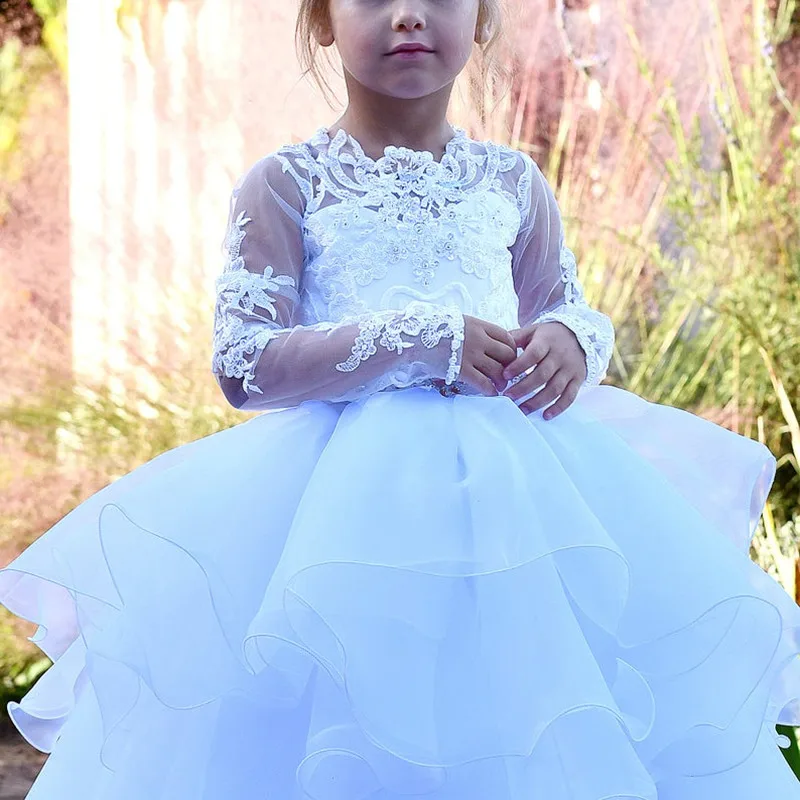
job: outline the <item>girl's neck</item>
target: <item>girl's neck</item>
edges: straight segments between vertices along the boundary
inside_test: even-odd
[[[454,135],[452,126],[446,121],[446,114],[453,85],[446,86],[438,92],[423,98],[407,100],[389,97],[372,92],[346,74],[349,103],[344,113],[328,130],[332,136],[341,128],[357,140],[369,157],[378,158],[383,154],[385,147],[392,145],[419,151],[431,151],[438,160],[444,154],[446,145]]]

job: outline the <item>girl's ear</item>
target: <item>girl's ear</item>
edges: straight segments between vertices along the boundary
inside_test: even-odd
[[[475,42],[480,45],[486,44],[491,37],[491,32],[488,23],[482,22],[476,27],[475,38]]]
[[[332,26],[328,18],[325,22],[321,22],[315,26],[314,33],[315,38],[321,47],[330,47],[335,42]]]

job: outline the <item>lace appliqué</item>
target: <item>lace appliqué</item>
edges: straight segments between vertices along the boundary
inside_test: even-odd
[[[253,382],[255,366],[260,354],[270,341],[283,329],[276,321],[275,294],[291,294],[296,288],[292,276],[276,274],[271,266],[266,266],[261,274],[247,270],[240,249],[246,233],[245,227],[251,220],[243,210],[231,224],[224,245],[226,259],[222,273],[215,282],[217,292],[212,367],[213,372],[231,378],[243,379],[243,390],[264,394]],[[256,307],[263,308],[270,317],[264,316],[256,311]]]
[[[310,199],[309,213],[316,211],[327,192],[340,199],[357,198],[360,205],[381,209],[384,222],[409,225],[424,224],[438,218],[447,205],[463,200],[465,195],[488,190],[501,164],[500,152],[497,148],[489,153],[473,153],[464,130],[456,127],[453,138],[447,143],[442,161],[435,161],[432,153],[391,146],[386,148],[383,156],[375,160],[366,155],[358,141],[340,129],[332,138],[323,127],[318,130],[310,143],[320,150],[319,160],[311,164],[304,158],[306,169],[311,168],[321,191]]]
[[[266,266],[261,274],[248,270],[240,251],[246,234],[245,227],[251,220],[243,210],[232,222],[224,244],[226,259],[222,273],[216,280],[217,299],[216,303],[212,371],[230,378],[242,379],[244,392],[264,393],[255,383],[255,370],[259,357],[270,341],[288,330],[277,321],[276,297],[282,295],[298,299],[296,283],[292,276],[275,274],[272,266]],[[377,338],[383,347],[401,354],[416,343],[402,339],[404,335],[416,338],[427,348],[434,348],[444,337],[452,340],[446,380],[448,385],[454,382],[460,370],[459,354],[464,337],[464,319],[459,309],[416,301],[409,304],[403,312],[389,311],[370,312],[359,320],[359,330],[349,358],[335,367],[340,372],[351,372],[377,351],[374,343]],[[330,330],[350,319],[335,323],[331,321],[315,323],[315,328]]]
[[[445,382],[448,386],[455,381],[460,370],[459,353],[464,337],[464,321],[462,313],[455,308],[439,307],[416,301],[410,303],[401,315],[393,311],[375,312],[359,322],[359,332],[349,358],[335,366],[341,372],[352,372],[364,361],[376,353],[375,340],[379,339],[380,345],[399,354],[414,346],[415,342],[404,341],[403,334],[416,338],[427,348],[437,347],[442,338],[451,338],[451,350]]]
[[[293,175],[307,198],[306,223],[325,246],[342,229],[354,229],[367,239],[356,240],[347,257],[361,287],[383,276],[387,267],[408,260],[414,282],[428,288],[434,284],[438,267],[448,262],[460,261],[463,271],[485,278],[513,242],[521,222],[515,197],[504,189],[499,177],[518,165],[518,156],[509,149],[490,142],[483,152],[472,152],[471,139],[458,127],[441,161],[435,161],[431,152],[389,146],[377,161],[366,155],[358,142],[340,129],[332,138],[322,127],[308,143],[318,150],[315,157],[306,144],[283,147],[277,154],[285,171]],[[496,234],[487,238],[493,251],[490,258],[475,249],[476,233],[490,226]],[[324,203],[327,197],[338,199],[338,208],[317,223],[315,214],[330,207]],[[491,196],[503,197],[501,202],[466,204],[467,199]]]
[[[255,305],[264,308],[270,315],[271,319],[275,320],[277,315],[274,305],[274,298],[268,292],[280,292],[282,287],[296,288],[294,279],[287,275],[275,275],[272,267],[267,265],[261,274],[246,270],[243,258],[240,254],[240,247],[245,235],[244,226],[252,220],[242,211],[232,225],[226,244],[228,257],[222,273],[216,281],[216,288],[223,303],[228,309],[233,308],[262,319],[266,319],[255,312]]]
[[[538,324],[548,322],[560,322],[574,333],[586,355],[587,376],[585,382],[587,386],[599,385],[606,376],[613,351],[615,336],[613,324],[608,316],[590,307],[585,301],[583,290],[577,276],[577,267],[574,255],[568,247],[562,246],[560,259],[561,277],[564,284],[565,303],[537,317],[534,322]]]

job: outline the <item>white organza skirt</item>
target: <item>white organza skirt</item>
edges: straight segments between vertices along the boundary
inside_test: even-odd
[[[429,800],[738,800],[800,798],[800,787],[779,750],[776,723],[800,725],[800,609],[779,585],[748,558],[748,545],[775,474],[775,458],[761,445],[683,411],[650,403],[624,390],[605,386],[583,389],[573,407],[552,421],[523,413],[508,397],[444,396],[425,387],[379,394],[347,405],[316,402],[252,418],[233,428],[163,454],[87,499],[0,572],[0,602],[40,626],[34,640],[56,663],[9,714],[30,744],[51,754],[28,797],[37,800],[387,800],[423,796]]]

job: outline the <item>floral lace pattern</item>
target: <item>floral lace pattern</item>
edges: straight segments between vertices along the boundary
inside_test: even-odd
[[[446,275],[455,284],[459,274],[471,275],[488,282],[493,298],[488,298],[484,310],[504,305],[512,294],[509,249],[520,227],[520,211],[515,194],[504,190],[498,177],[518,166],[518,160],[511,150],[492,143],[481,153],[472,152],[469,138],[458,127],[440,163],[429,152],[389,147],[378,161],[366,156],[359,144],[340,129],[332,139],[323,128],[306,144],[287,146],[276,153],[286,171],[293,175],[303,191],[307,204],[305,219],[308,233],[314,240],[313,250],[320,255],[308,265],[309,281],[316,281],[320,288],[333,276],[337,291],[331,298],[332,306],[358,312],[360,289],[385,278],[388,273],[409,270],[411,282],[424,292],[436,285],[438,271],[453,263],[458,270],[446,269]],[[349,241],[345,268],[337,251],[336,243],[345,238]],[[502,323],[514,327],[513,308]],[[462,282],[461,293],[469,293],[469,286]]]
[[[436,347],[442,338],[450,338],[452,342],[445,383],[449,385],[454,382],[460,370],[459,352],[464,336],[464,318],[456,309],[444,308],[431,310],[424,303],[411,303],[401,315],[393,312],[372,314],[359,323],[359,334],[352,349],[352,355],[345,361],[335,365],[337,370],[347,372],[355,370],[362,362],[377,352],[373,341],[379,337],[379,342],[383,347],[401,354],[406,349],[414,346],[414,342],[409,342],[401,338],[403,334],[418,338],[426,348]]]
[[[212,369],[215,373],[231,378],[243,379],[243,390],[262,393],[255,383],[254,368],[260,354],[269,342],[279,334],[282,326],[276,322],[275,295],[296,289],[292,276],[274,274],[272,266],[265,266],[261,274],[247,270],[240,249],[246,234],[245,227],[252,220],[242,211],[230,224],[224,245],[225,259],[222,273],[215,282],[216,298]],[[257,307],[264,308],[270,317],[265,317],[257,311]]]
[[[561,277],[564,284],[565,303],[537,317],[534,323],[560,322],[574,333],[586,355],[587,376],[585,384],[589,386],[599,385],[606,376],[614,346],[615,336],[613,325],[607,316],[593,309],[586,304],[582,287],[578,279],[576,262],[573,252],[567,247],[562,245],[560,261]]]
[[[465,132],[458,127],[447,145],[442,160],[437,162],[430,152],[387,146],[384,156],[376,160],[368,157],[355,139],[340,130],[332,137],[321,127],[309,143],[316,152],[316,157],[311,154],[311,149],[303,145],[291,146],[280,151],[299,156],[303,168],[308,171],[308,185],[317,187],[307,198],[309,205],[307,213],[312,214],[321,208],[328,193],[340,200],[357,199],[360,205],[382,209],[380,218],[387,223],[427,223],[441,215],[449,205],[463,201],[469,194],[481,194],[491,187],[498,171],[507,171],[515,166],[515,158],[496,145],[483,152],[473,152]]]
[[[224,243],[225,261],[222,273],[216,280],[217,300],[215,316],[212,371],[227,377],[243,379],[243,391],[264,394],[255,381],[255,367],[259,357],[269,342],[288,330],[276,322],[275,298],[279,293],[297,297],[295,280],[291,276],[275,274],[272,266],[266,266],[261,274],[247,270],[240,247],[246,235],[245,226],[253,220],[242,210],[231,223]],[[402,335],[414,337],[426,348],[436,347],[443,337],[452,339],[445,384],[453,384],[460,370],[460,356],[464,335],[464,318],[457,309],[417,302],[411,304],[402,312],[389,311],[369,313],[358,319],[350,317],[344,321],[359,323],[359,331],[348,359],[334,365],[339,372],[351,372],[377,352],[374,343],[376,338],[383,347],[398,354],[415,346],[415,342],[402,339]],[[316,329],[331,330],[337,326],[331,321],[315,324]],[[269,315],[268,319],[256,309],[262,307]]]
[[[298,347],[322,348],[324,368],[314,367],[323,396],[349,399],[395,387],[430,386],[446,394],[456,390],[464,341],[464,314],[471,314],[508,330],[519,326],[524,295],[526,318],[539,322],[559,321],[573,331],[586,353],[588,385],[601,382],[613,348],[614,329],[607,317],[586,306],[572,253],[564,246],[557,265],[548,238],[561,230],[555,201],[538,191],[534,202],[531,183],[537,168],[528,156],[495,142],[475,142],[457,127],[439,162],[430,152],[387,146],[379,159],[367,156],[357,141],[340,129],[334,136],[322,128],[308,141],[282,147],[247,172],[248,203],[235,205],[225,242],[225,266],[217,281],[213,368],[216,374],[241,379],[245,394],[269,394],[250,408],[312,396],[300,387],[289,387]],[[380,348],[397,356],[397,362],[366,382],[332,378],[337,373],[352,374]],[[269,365],[276,364],[281,386],[257,385],[256,370],[271,342]],[[315,334],[335,331],[352,325],[353,337],[337,335],[329,343]],[[538,312],[535,304],[564,295],[561,303]],[[530,248],[531,257],[520,257],[519,242]],[[516,285],[520,274],[531,279],[522,288]],[[268,369],[262,364],[258,375],[265,377]],[[450,339],[449,352],[439,344]],[[438,346],[436,356],[424,355]],[[308,333],[291,336],[299,328]]]

